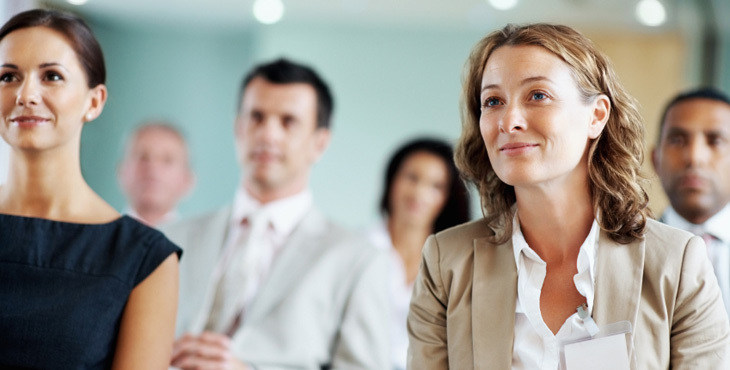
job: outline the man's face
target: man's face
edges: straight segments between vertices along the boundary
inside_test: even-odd
[[[192,185],[192,175],[188,167],[187,150],[184,143],[179,136],[165,129],[152,127],[144,129],[137,134],[130,145],[120,169],[120,183],[132,206],[138,211],[145,209],[163,210],[167,212],[173,209],[180,200],[188,191]]]
[[[313,87],[303,83],[273,84],[260,77],[255,77],[244,90],[243,98],[235,129],[236,145],[239,160],[244,170],[244,182],[248,189],[260,193],[293,193],[306,187],[311,167],[323,153],[329,141],[329,130],[316,127],[317,111],[317,97]]]
[[[698,98],[683,101],[671,107],[667,113],[660,139],[660,146],[654,150],[652,159],[657,173],[674,209],[683,217],[689,221],[698,224],[703,222],[723,208],[730,200],[730,105],[720,101]]]

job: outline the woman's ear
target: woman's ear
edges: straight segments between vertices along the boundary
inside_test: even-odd
[[[593,113],[588,131],[589,137],[591,139],[596,139],[602,132],[610,116],[611,105],[610,100],[606,95],[600,94],[595,99],[593,103]]]
[[[92,121],[98,117],[101,113],[105,104],[107,97],[107,90],[105,85],[101,84],[93,88],[89,91],[90,102],[89,107],[83,118],[84,122],[88,122]]]

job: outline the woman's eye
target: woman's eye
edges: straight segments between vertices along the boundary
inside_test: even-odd
[[[49,81],[62,81],[63,79],[63,78],[60,74],[51,71],[46,73],[45,79]]]
[[[0,82],[6,83],[11,82],[15,80],[15,76],[11,73],[5,73],[1,75],[0,76]]]
[[[547,98],[547,95],[541,92],[534,92],[532,95],[532,99],[535,100],[543,100]]]
[[[500,101],[496,98],[488,98],[486,99],[485,99],[482,105],[482,107],[491,107],[495,106],[500,105]]]

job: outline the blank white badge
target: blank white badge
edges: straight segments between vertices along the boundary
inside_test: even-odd
[[[566,370],[583,370],[587,369],[596,370],[630,370],[625,333],[622,333],[566,345],[564,349]]]

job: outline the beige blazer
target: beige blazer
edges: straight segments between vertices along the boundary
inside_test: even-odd
[[[234,353],[238,358],[260,370],[277,369],[386,369],[389,364],[389,334],[387,320],[389,313],[387,282],[387,257],[381,252],[329,222],[321,213],[313,208],[295,229],[278,256],[267,279],[248,309],[242,326],[232,338]],[[211,308],[216,283],[213,274],[224,247],[230,215],[230,206],[218,212],[165,227],[162,231],[185,251],[180,267],[180,298],[177,329],[178,335],[188,332],[200,333],[204,326]]]
[[[597,258],[593,317],[599,326],[624,320],[631,321],[634,350],[630,354],[633,369],[730,369],[730,329],[717,284],[701,238],[649,219],[645,238],[626,245],[618,244],[601,231]],[[517,273],[511,240],[501,245],[490,244],[485,237],[494,233],[483,219],[450,229],[429,238],[424,248],[421,270],[415,284],[408,320],[410,342],[408,369],[417,370],[440,369],[511,369],[517,287]]]

